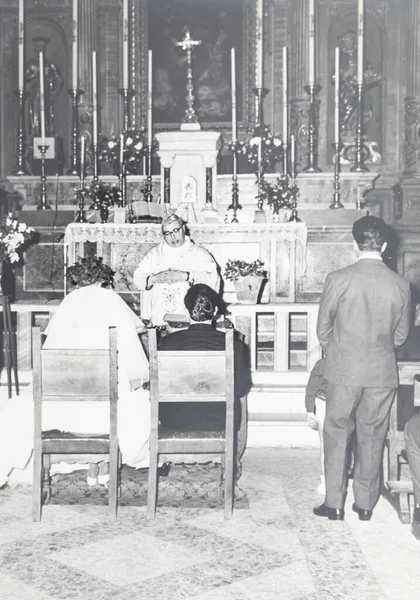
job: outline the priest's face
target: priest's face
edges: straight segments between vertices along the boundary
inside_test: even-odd
[[[183,225],[177,221],[170,222],[172,223],[165,224],[162,231],[165,242],[171,247],[179,247],[183,245],[185,241],[185,230]]]

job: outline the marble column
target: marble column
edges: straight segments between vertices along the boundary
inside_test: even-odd
[[[405,173],[420,175],[420,139],[417,133],[420,127],[420,8],[418,0],[411,0],[408,35],[407,70],[407,96],[405,100]]]
[[[83,91],[79,105],[79,130],[81,134],[87,135],[90,141],[92,137],[92,114],[93,110],[92,85],[92,51],[97,48],[98,0],[80,0],[79,5],[79,87]],[[92,164],[92,158],[91,145],[89,142],[86,148],[86,163],[88,167]],[[99,66],[98,68],[98,80],[99,78]]]
[[[420,210],[420,140],[418,133],[420,126],[420,8],[418,0],[411,0],[409,8],[407,58],[407,95],[404,100],[405,107],[404,134],[404,170],[400,185],[401,189],[401,211],[400,222],[413,224],[419,222]]]
[[[307,165],[309,125],[309,97],[304,88],[308,83],[309,76],[308,67],[309,45],[309,5],[308,0],[296,0],[292,3],[291,10],[292,44],[290,54],[292,58],[290,62],[290,79],[289,83],[290,95],[290,133],[295,135],[297,150],[296,154],[297,158],[296,162],[299,171]]]

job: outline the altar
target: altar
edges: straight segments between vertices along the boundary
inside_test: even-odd
[[[204,247],[212,254],[218,265],[222,279],[225,265],[228,259],[262,260],[268,272],[268,280],[263,293],[262,302],[269,303],[291,303],[296,301],[305,271],[305,258],[307,238],[307,229],[304,223],[236,224],[205,224],[193,223],[188,226],[190,237],[195,243]],[[71,264],[88,252],[101,256],[116,272],[115,281],[116,291],[132,303],[138,304],[139,294],[133,283],[133,273],[145,253],[153,246],[162,241],[160,224],[85,224],[71,223],[66,227],[64,243],[66,264]],[[232,282],[224,280],[224,299],[228,302],[236,302],[236,296]]]

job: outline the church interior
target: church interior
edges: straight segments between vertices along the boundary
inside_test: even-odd
[[[405,409],[395,403],[384,453],[381,495],[370,523],[360,522],[351,510],[353,495],[350,480],[344,523],[314,519],[311,508],[319,502],[319,437],[307,424],[305,393],[310,373],[323,353],[316,334],[319,303],[327,274],[356,262],[351,225],[367,214],[385,220],[392,234],[382,260],[410,282],[413,322],[420,295],[420,0],[0,0],[0,307],[2,312],[0,370],[0,597],[9,600],[109,599],[274,600],[418,600],[420,546],[409,530],[415,502],[403,440]],[[44,331],[70,292],[66,270],[78,261],[100,258],[115,271],[114,290],[140,319],[145,297],[135,284],[134,272],[150,249],[162,242],[162,221],[174,213],[184,221],[190,240],[209,251],[217,264],[228,318],[249,347],[252,384],[241,404],[241,422],[237,435],[237,472],[232,520],[224,520],[220,462],[171,464],[168,475],[161,470],[156,518],[147,519],[147,470],[123,467],[117,520],[107,519],[108,490],[86,486],[86,471],[51,475],[52,496],[44,505],[40,522],[32,522],[32,481],[22,464],[2,481],[1,454],[13,452],[1,438],[1,421],[13,402],[15,414],[35,381],[33,326]],[[399,364],[400,387],[396,396],[412,413],[420,403],[415,377],[420,374],[420,348]],[[244,296],[229,269],[242,264],[264,268],[254,297]],[[13,243],[5,236],[21,236]]]

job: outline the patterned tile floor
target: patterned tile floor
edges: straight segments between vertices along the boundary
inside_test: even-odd
[[[155,522],[146,521],[144,507],[131,506],[121,507],[117,523],[108,523],[105,506],[47,505],[41,523],[32,523],[30,490],[26,487],[0,491],[0,599],[5,600],[113,599],[130,600],[342,600],[418,600],[420,596],[420,544],[411,535],[409,527],[400,523],[394,509],[387,500],[381,499],[370,522],[360,522],[351,510],[351,492],[347,500],[346,521],[332,522],[312,516],[312,507],[321,501],[315,490],[317,483],[317,450],[299,449],[250,449],[245,454],[243,475],[239,483],[249,498],[249,508],[236,510],[232,521],[224,521],[221,509],[187,508],[159,508]]]

